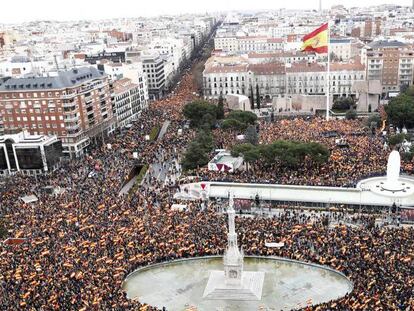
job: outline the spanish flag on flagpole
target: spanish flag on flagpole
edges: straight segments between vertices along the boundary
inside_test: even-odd
[[[330,33],[329,22],[324,24],[317,29],[307,35],[302,39],[303,43],[301,51],[309,51],[321,54],[323,53],[327,54],[326,86],[325,90],[326,98],[326,120],[329,121],[330,101],[330,47],[329,49]]]
[[[328,53],[328,22],[317,29],[303,37],[302,42],[303,40],[303,44],[301,50],[302,51],[312,51],[318,53]]]

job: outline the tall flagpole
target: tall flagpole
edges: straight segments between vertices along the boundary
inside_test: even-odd
[[[330,22],[328,19],[328,31],[327,35],[328,39],[327,46],[327,51],[328,55],[327,60],[327,71],[326,84],[327,82],[326,89],[326,95],[327,93],[326,100],[326,121],[329,121],[329,116],[330,100]]]

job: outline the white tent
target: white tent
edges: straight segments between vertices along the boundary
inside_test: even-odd
[[[20,197],[21,201],[22,199],[24,203],[28,204],[33,203],[38,201],[38,198],[34,195],[30,195],[26,196]]]

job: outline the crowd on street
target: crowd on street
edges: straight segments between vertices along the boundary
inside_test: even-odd
[[[8,310],[157,310],[138,301],[128,299],[121,285],[128,274],[141,266],[180,258],[223,254],[226,244],[226,218],[210,205],[201,210],[199,201],[188,202],[186,211],[171,210],[176,185],[174,177],[181,171],[176,165],[189,141],[195,137],[195,129],[183,129],[182,107],[197,96],[192,75],[188,72],[171,95],[150,105],[127,132],[117,134],[93,149],[83,158],[65,163],[59,170],[36,180],[32,177],[19,175],[9,178],[0,193],[0,213],[9,231],[8,237],[26,239],[21,245],[0,244],[0,307]],[[373,225],[370,217],[360,218],[360,226],[352,227],[340,224],[329,226],[323,218],[313,218],[299,211],[287,211],[272,217],[237,217],[236,224],[240,242],[246,255],[278,256],[325,265],[341,271],[352,281],[354,288],[346,297],[317,306],[307,307],[310,310],[414,310],[414,229],[380,227]],[[378,138],[354,133],[361,127],[358,121],[333,121],[326,123],[318,119],[308,121],[296,119],[266,124],[261,124],[260,141],[269,142],[280,138],[322,142],[331,148],[331,161],[315,169],[305,165],[296,171],[266,169],[257,164],[253,174],[244,172],[228,177],[243,181],[265,180],[272,182],[307,184],[342,185],[351,184],[360,176],[384,170],[386,160],[386,152]],[[159,172],[151,168],[142,185],[128,195],[119,196],[120,189],[128,180],[131,170],[138,164],[161,164],[166,162],[174,164],[164,168],[167,172],[167,182],[157,179]],[[167,131],[161,139],[149,140],[145,138],[154,127],[162,125],[166,120],[171,121]],[[323,132],[337,130],[350,146],[346,149],[338,149],[333,138],[324,137]],[[59,194],[49,194],[42,190],[47,186],[59,187],[65,190]],[[22,195],[37,195],[38,202],[26,204],[21,200]],[[267,248],[265,242],[280,241],[285,243],[281,249]],[[140,156],[134,158],[134,151]]]
[[[389,148],[384,147],[384,139],[378,135],[371,135],[361,120],[332,120],[328,122],[321,118],[313,118],[309,120],[299,118],[270,122],[260,121],[259,144],[270,144],[277,140],[293,140],[303,142],[319,142],[330,150],[330,157],[326,163],[319,165],[307,160],[297,168],[293,170],[276,162],[270,165],[259,160],[248,170],[239,170],[234,173],[213,172],[203,168],[200,175],[203,179],[242,182],[275,183],[286,184],[320,186],[335,186],[354,187],[358,181],[364,178],[384,174],[386,166]],[[235,133],[225,133],[219,130],[216,136],[220,148],[230,149],[235,143]]]

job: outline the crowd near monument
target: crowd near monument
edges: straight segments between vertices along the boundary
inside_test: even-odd
[[[223,259],[224,267],[224,271],[211,271],[211,272],[203,297],[207,299],[238,300],[260,300],[262,295],[263,282],[265,277],[264,272],[254,271],[243,271],[243,266],[244,258],[243,251],[238,249],[237,235],[235,228],[235,217],[234,202],[232,193],[229,193],[229,205],[227,210],[228,222],[227,247]]]
[[[280,10],[255,13],[212,13],[151,18],[62,22],[44,21],[0,26],[0,136],[0,188],[0,310],[240,311],[304,310],[309,311],[414,311],[414,140],[411,136],[414,126],[414,88],[411,73],[392,80],[387,75],[388,65],[396,72],[414,71],[413,27],[414,9],[391,5],[360,9],[336,5],[325,11],[320,3],[319,11]],[[379,74],[378,62],[387,63],[383,75]],[[55,33],[65,33],[65,45]],[[392,39],[397,36],[404,36],[403,43]],[[36,51],[26,44],[36,42]],[[75,31],[55,31],[61,27]],[[388,35],[393,41],[381,40]]]

